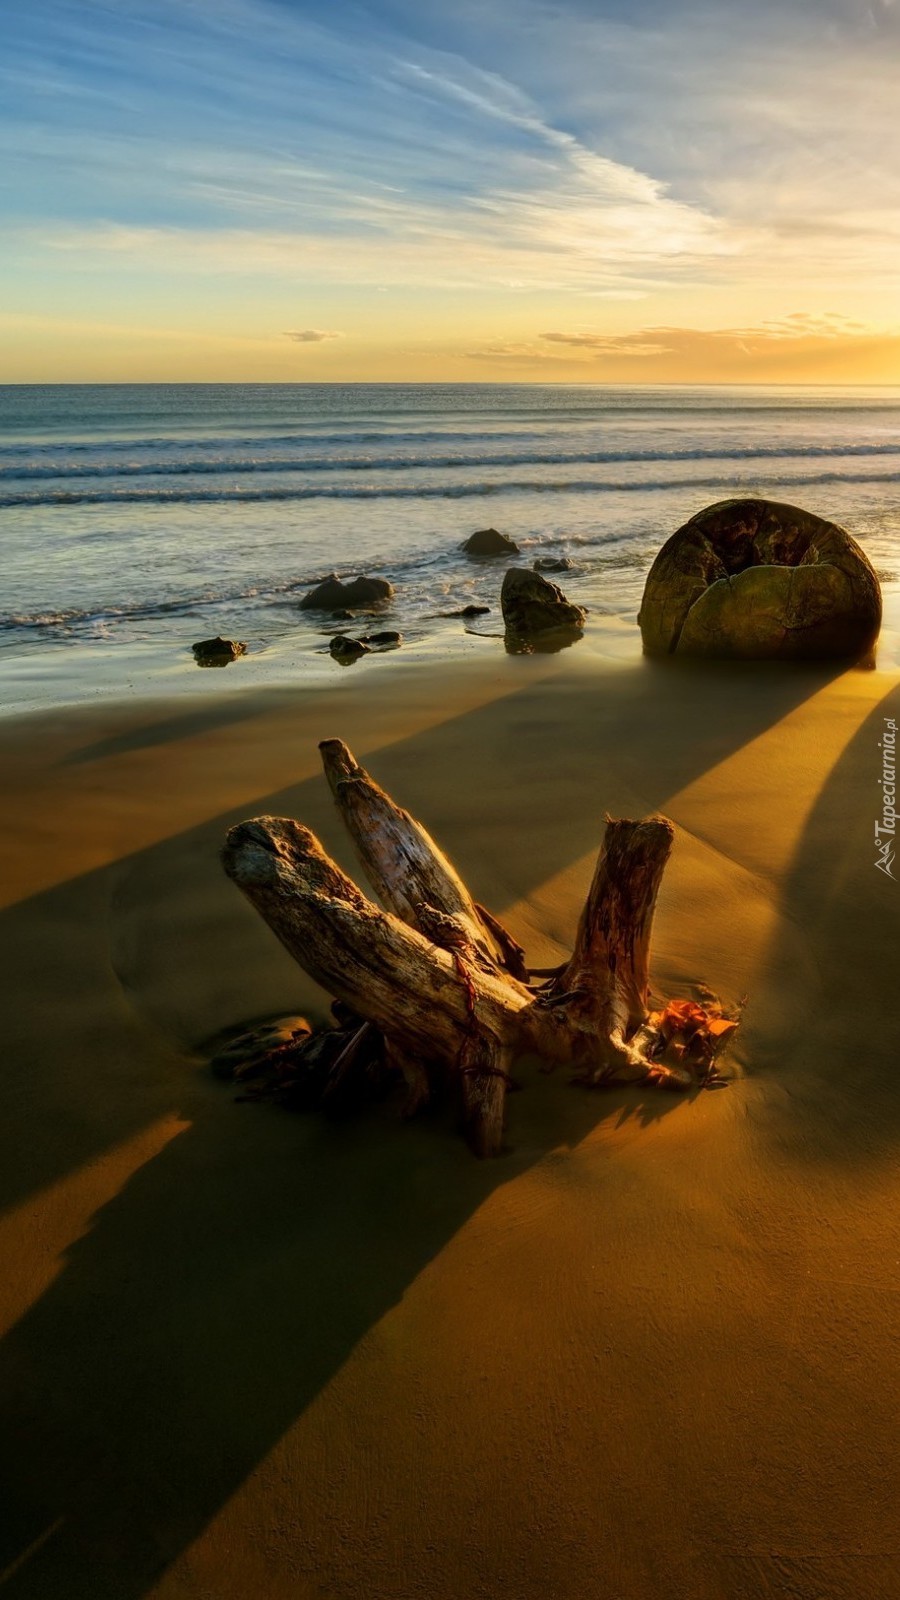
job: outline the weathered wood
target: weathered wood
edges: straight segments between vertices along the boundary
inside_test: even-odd
[[[571,1060],[586,1083],[655,1079],[672,1087],[684,1086],[679,1074],[648,1061],[634,1037],[648,1015],[649,966],[652,926],[659,887],[674,841],[674,828],[668,819],[658,816],[638,821],[607,818],[605,837],[578,927],[573,954],[538,1001],[552,1010],[557,1024],[571,1038]]]
[[[374,1076],[372,1069],[373,1057],[379,1053],[380,1038],[372,1022],[364,1022],[352,1032],[334,1062],[320,1100],[320,1106],[323,1111],[340,1114],[341,1106],[352,1097],[352,1086],[354,1078],[363,1078],[372,1083]]]
[[[412,927],[419,927],[417,908],[424,903],[443,913],[463,918],[476,951],[489,968],[501,968],[523,981],[526,975],[523,950],[497,920],[477,906],[458,873],[424,827],[392,800],[358,763],[341,739],[324,740],[319,745],[326,777],[369,882],[387,908]]]
[[[446,1080],[458,1084],[467,1138],[480,1155],[496,1154],[501,1149],[505,1100],[512,1064],[523,1052],[535,1053],[547,1067],[568,1063],[583,1083],[642,1082],[685,1088],[691,1076],[653,1058],[654,1040],[645,1031],[652,924],[658,891],[675,832],[663,816],[639,821],[609,819],[570,961],[551,971],[539,989],[527,988],[521,949],[498,921],[476,904],[455,870],[424,828],[392,802],[337,739],[321,746],[325,771],[364,866],[387,909],[380,909],[330,860],[310,831],[294,820],[264,817],[240,824],[229,832],[222,858],[226,871],[305,970],[358,1019],[379,1032],[386,1071],[399,1070],[407,1083],[407,1111],[418,1110]],[[357,1025],[333,1073],[333,1091],[339,1099],[351,1088],[369,1033]]]
[[[511,1083],[510,1071],[516,1051],[511,1036],[504,1040],[488,1029],[482,1029],[466,1038],[459,1062],[461,1078],[464,1129],[471,1147],[477,1155],[484,1157],[497,1154],[502,1146],[506,1092]]]
[[[471,1036],[483,1031],[506,1041],[521,1037],[516,1019],[531,1001],[526,988],[477,964],[461,917],[459,935],[463,948],[450,950],[373,905],[326,855],[312,833],[293,820],[261,817],[230,829],[223,854],[224,869],[250,900],[295,959],[323,987],[404,1047],[447,1069],[459,1071],[463,1051]],[[503,1095],[492,1072],[488,1092],[480,1092],[477,1071],[462,1076],[466,1122],[477,1145],[491,1143],[476,1126],[484,1114],[496,1125],[495,1100]],[[432,930],[440,938],[436,923],[444,914],[430,911]]]
[[[404,1046],[395,1035],[384,1039],[386,1066],[400,1073],[404,1081],[406,1092],[402,1108],[402,1116],[410,1119],[429,1103],[435,1091],[435,1086],[432,1081],[434,1074],[434,1065],[430,1076],[422,1055]]]
[[[585,989],[598,1000],[612,988],[621,1026],[629,1033],[646,1020],[652,926],[659,888],[674,842],[674,827],[668,819],[657,816],[639,821],[606,818],[605,836],[577,932],[573,954],[558,982],[563,990]]]

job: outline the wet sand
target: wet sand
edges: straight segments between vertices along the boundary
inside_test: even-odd
[[[896,982],[900,887],[873,867],[882,718],[899,714],[898,678],[882,673],[604,663],[584,649],[561,658],[413,671],[307,687],[48,713],[2,724],[4,1034],[0,1242],[3,1600],[359,1600],[658,1600],[896,1600],[900,1551],[900,1284]],[[317,740],[338,734],[449,851],[478,897],[504,918],[540,966],[564,955],[589,880],[604,815],[665,811],[678,827],[655,926],[654,988],[670,995],[705,980],[729,1002],[750,994],[726,1090],[675,1097],[635,1089],[588,1093],[526,1069],[526,1091],[509,1099],[507,1154],[478,1164],[440,1114],[401,1124],[390,1107],[341,1127],[244,1104],[207,1073],[201,1045],[215,1030],[258,1016],[325,1004],[220,872],[216,853],[229,823],[263,811],[300,816],[355,873],[318,765]]]

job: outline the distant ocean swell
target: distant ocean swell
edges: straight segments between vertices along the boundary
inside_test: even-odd
[[[200,503],[244,503],[274,501],[476,498],[510,494],[669,492],[673,490],[728,490],[735,494],[761,492],[758,485],[731,474],[690,478],[677,476],[658,480],[546,479],[404,485],[292,485],[247,488],[237,485],[208,488],[154,487],[24,491],[0,494],[0,508],[47,506]],[[767,488],[844,484],[899,483],[900,473],[860,473],[826,472],[766,476]]]
[[[201,457],[163,461],[91,462],[83,464],[66,461],[18,461],[10,466],[0,466],[0,481],[10,482],[55,479],[125,478],[146,476],[223,475],[286,472],[290,473],[411,471],[425,469],[485,469],[494,467],[559,466],[672,463],[710,460],[733,461],[900,457],[900,444],[855,444],[725,448],[721,447],[660,450],[631,450],[566,452],[448,453],[407,457],[284,457],[226,457],[218,460]]]

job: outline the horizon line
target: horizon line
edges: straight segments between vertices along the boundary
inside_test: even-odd
[[[455,380],[289,379],[264,380],[258,379],[207,380],[203,379],[101,380],[22,380],[0,381],[0,389],[49,388],[227,387],[390,388],[495,388],[522,387],[648,389],[774,389],[900,389],[900,376],[896,381],[874,380],[854,380],[823,382],[779,380],[662,380],[637,383],[618,380],[567,380],[531,379]]]

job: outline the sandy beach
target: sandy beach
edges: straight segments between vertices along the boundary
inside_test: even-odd
[[[316,685],[51,711],[2,724],[4,1054],[0,1215],[4,1518],[0,1570],[10,1600],[570,1600],[770,1600],[897,1600],[900,1451],[896,993],[900,889],[873,865],[882,719],[899,714],[900,679],[886,672],[717,666],[715,672],[601,659],[586,646],[561,657],[419,668]],[[300,817],[348,871],[356,870],[319,768],[317,740],[336,734],[437,837],[471,885],[543,966],[565,956],[602,833],[603,816],[665,812],[678,827],[654,935],[654,991],[682,996],[703,980],[729,1003],[750,995],[723,1091],[678,1097],[626,1089],[588,1093],[526,1068],[526,1091],[509,1098],[507,1153],[479,1164],[441,1113],[403,1124],[390,1105],[344,1126],[242,1103],[208,1072],[203,1046],[214,1032],[249,1019],[326,1004],[222,874],[217,853],[230,823],[263,812]]]

